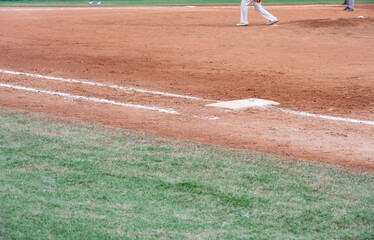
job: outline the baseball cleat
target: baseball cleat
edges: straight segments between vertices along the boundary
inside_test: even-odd
[[[101,1],[98,1],[97,4],[101,4]]]
[[[344,11],[349,10],[350,11],[354,11],[354,9],[349,7],[346,7],[344,10]]]
[[[94,2],[92,1],[87,2],[90,4],[91,4]]]
[[[241,23],[236,24],[236,26],[248,26],[248,22],[239,22]]]
[[[270,21],[267,23],[265,24],[268,25],[272,25],[279,22],[278,21],[276,18],[276,20]]]

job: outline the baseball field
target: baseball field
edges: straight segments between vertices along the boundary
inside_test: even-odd
[[[249,26],[236,27],[240,17],[239,1],[102,1],[101,5],[80,1],[22,1],[0,1],[0,239],[374,239],[374,44],[374,1],[356,1],[354,11],[343,11],[344,6],[339,1],[265,1],[264,8],[279,19],[279,23],[267,27],[266,20],[249,7]],[[252,98],[276,101],[279,105],[235,110],[206,107],[207,104]]]

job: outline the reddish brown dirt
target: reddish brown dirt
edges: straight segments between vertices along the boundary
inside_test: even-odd
[[[250,98],[261,98],[281,102],[281,108],[340,117],[374,121],[374,4],[356,4],[355,12],[345,12],[340,5],[301,7],[264,6],[267,10],[279,18],[280,22],[275,26],[266,26],[264,20],[250,8],[248,27],[234,27],[239,18],[239,7],[215,7],[125,8],[101,8],[95,9],[69,8],[0,8],[0,69],[127,86],[217,100],[230,100]],[[227,111],[203,107],[208,102],[132,92],[95,86],[0,73],[0,83],[53,91],[175,110],[186,115],[176,115],[72,99],[4,87],[0,87],[0,106],[49,114],[146,132],[158,135],[250,150],[339,165],[345,167],[374,171],[374,125],[345,122],[306,117],[266,110]],[[217,121],[197,118],[192,115],[220,117]],[[366,18],[357,19],[361,15]]]

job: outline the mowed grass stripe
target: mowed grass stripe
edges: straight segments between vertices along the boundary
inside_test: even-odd
[[[140,133],[40,115],[0,108],[0,236],[4,239],[196,239],[374,239],[374,174],[344,169],[328,165],[317,164],[260,154],[156,137]]]

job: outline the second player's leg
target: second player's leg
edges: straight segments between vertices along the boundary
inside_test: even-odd
[[[354,0],[347,0],[347,7],[348,7],[353,10],[354,8]]]
[[[248,9],[249,1],[247,0],[242,0],[241,3],[241,12],[240,23],[248,23]]]
[[[261,2],[257,3],[258,2],[254,2],[252,3],[257,13],[258,13],[263,17],[267,19],[272,22],[276,22],[279,20],[263,8]]]

